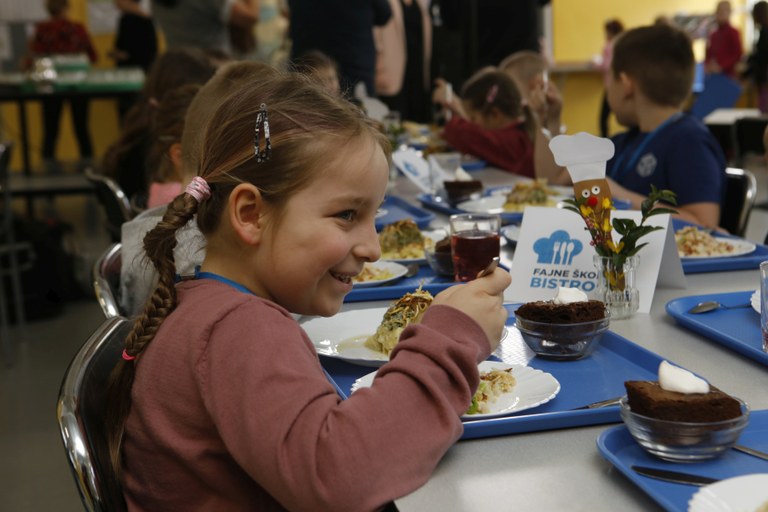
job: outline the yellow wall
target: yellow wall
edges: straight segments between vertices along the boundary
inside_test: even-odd
[[[651,23],[660,15],[671,16],[678,13],[700,14],[714,11],[717,0],[644,0],[640,1],[620,0],[591,0],[584,2],[573,0],[552,0],[553,54],[555,62],[589,62],[595,54],[600,54],[604,43],[603,24],[608,18],[619,18],[627,28]],[[557,82],[563,89],[564,102],[563,121],[570,133],[582,131],[598,134],[598,118],[603,88],[601,75],[593,70],[556,75]],[[732,23],[744,33],[745,23],[751,23],[747,16],[736,14],[732,17]],[[746,0],[731,0],[734,13],[742,13]],[[698,40],[695,45],[696,58],[703,58],[704,42]],[[621,130],[619,126],[612,122],[612,131]],[[749,50],[750,44],[745,40],[745,51]]]

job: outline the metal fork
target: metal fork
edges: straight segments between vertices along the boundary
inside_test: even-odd
[[[761,459],[768,460],[768,453],[752,448],[742,445],[737,444],[733,446],[734,449]]]

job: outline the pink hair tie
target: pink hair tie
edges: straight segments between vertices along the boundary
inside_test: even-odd
[[[185,192],[195,198],[198,203],[205,201],[210,197],[211,193],[210,187],[204,178],[197,176],[196,175],[187,186]]]
[[[136,356],[132,356],[127,353],[125,348],[122,353],[122,358],[126,361],[132,361],[136,359]]]

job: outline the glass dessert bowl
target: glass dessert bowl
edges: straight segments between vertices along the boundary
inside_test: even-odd
[[[663,420],[639,414],[632,411],[625,395],[620,402],[620,414],[630,434],[645,451],[664,460],[675,462],[697,462],[718,457],[733,447],[748,423],[750,410],[747,404],[738,398],[733,398],[740,403],[742,414],[734,418],[719,421],[703,422],[690,422]]]
[[[561,360],[574,360],[583,358],[592,353],[599,344],[610,323],[610,313],[605,309],[605,317],[598,319],[584,322],[570,323],[559,323],[535,321],[526,319],[520,316],[516,316],[516,326],[527,346],[536,353],[536,355],[543,358]]]

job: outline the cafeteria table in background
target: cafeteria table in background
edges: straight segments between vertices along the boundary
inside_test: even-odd
[[[42,86],[29,80],[26,74],[18,72],[10,73],[0,73],[0,103],[17,103],[20,134],[20,148],[22,155],[23,173],[28,176],[31,174],[29,130],[25,103],[53,96],[65,99],[76,97],[85,97],[90,99],[132,97],[136,96],[143,87],[145,76],[143,71],[138,68],[103,69],[98,68],[85,71],[60,72],[55,83],[47,86]]]

